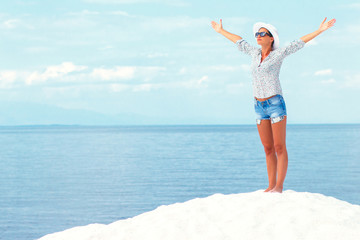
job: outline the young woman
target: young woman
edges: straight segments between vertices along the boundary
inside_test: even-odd
[[[252,27],[258,44],[262,48],[257,48],[251,45],[239,36],[231,33],[223,29],[222,20],[218,23],[212,21],[212,26],[216,32],[221,34],[236,44],[239,50],[251,56],[252,58],[252,72],[255,110],[257,117],[257,126],[261,141],[265,151],[269,185],[265,192],[282,192],[283,188],[283,184],[286,176],[288,164],[288,156],[286,148],[286,108],[279,79],[281,65],[285,57],[299,50],[308,42],[320,34],[333,26],[336,20],[334,18],[326,23],[326,17],[321,24],[319,29],[294,41],[284,48],[279,48],[279,39],[277,31],[275,27],[269,24],[259,22]]]

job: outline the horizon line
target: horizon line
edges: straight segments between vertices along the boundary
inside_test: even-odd
[[[204,126],[202,127],[213,126],[211,127],[218,126],[256,126],[256,124],[246,124],[248,123],[240,124],[242,123],[236,124],[227,123],[221,124],[195,124],[197,123],[191,124],[186,123],[180,124],[181,123],[177,124],[26,124],[4,125],[0,125],[0,128],[7,127],[176,127],[180,126],[195,127],[199,127]],[[287,126],[298,125],[360,125],[360,123],[287,123]]]

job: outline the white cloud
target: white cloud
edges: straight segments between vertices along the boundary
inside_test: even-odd
[[[349,3],[351,4],[342,5],[342,7],[346,8],[355,9],[360,9],[360,3]]]
[[[96,84],[101,85],[107,88],[110,86],[110,90],[116,92],[127,90],[137,85],[136,91],[154,89],[154,85],[150,88],[148,84],[153,84],[152,82],[155,78],[157,82],[166,72],[166,68],[155,66],[117,66],[112,68],[96,67],[86,71],[89,67],[85,66],[77,65],[71,62],[64,62],[60,64],[46,67],[43,71],[39,70],[33,71],[24,71],[4,70],[0,71],[0,88],[4,88],[23,87],[27,85],[35,85],[42,87],[53,87],[58,88],[76,85]],[[124,84],[116,84],[120,80],[133,80]]]
[[[98,48],[98,50],[103,51],[108,50],[116,48],[115,47],[111,45],[108,45]]]
[[[350,75],[346,76],[344,84],[345,87],[350,88],[356,89],[360,89],[360,74],[353,74],[355,75]]]
[[[331,79],[323,80],[320,82],[323,84],[332,84],[336,82],[336,80],[332,78]]]
[[[347,33],[348,34],[353,35],[351,36],[356,38],[356,35],[354,36],[354,34],[358,34],[360,33],[360,25],[356,24],[350,24],[346,27]]]
[[[242,83],[239,83],[235,84],[230,84],[226,85],[226,91],[230,94],[237,94],[241,93],[244,89],[244,84]]]
[[[45,71],[43,73],[39,73],[37,70],[29,75],[26,80],[26,84],[30,85],[34,83],[45,82],[50,79],[53,79],[63,77],[69,73],[81,71],[87,69],[87,67],[85,66],[77,66],[75,65],[71,62],[65,62],[59,65],[51,66],[47,67]]]
[[[184,67],[182,67],[178,72],[179,75],[183,75],[187,73],[188,72],[188,68]]]
[[[113,15],[122,16],[129,17],[133,17],[135,16],[131,15],[128,13],[124,11],[113,11],[108,14]]]
[[[359,45],[359,41],[358,40],[360,37],[360,19],[355,19],[346,24],[344,27],[338,28],[334,27],[328,35],[330,40],[337,46],[341,46],[347,48],[355,48]]]
[[[327,76],[332,75],[333,72],[332,69],[326,69],[322,70],[316,71],[314,75],[317,76]]]
[[[252,21],[253,21],[253,19],[246,17],[228,17],[230,18],[223,19],[223,24],[225,27],[225,28],[229,27],[232,28],[237,31],[246,30],[242,28],[248,23]],[[216,19],[215,19],[211,19],[213,20],[220,21]],[[210,23],[211,22],[207,23],[210,24]]]
[[[108,92],[106,87],[102,86],[98,84],[88,83],[84,83],[86,84],[79,85],[75,85],[55,86],[46,86],[42,87],[41,91],[44,96],[47,100],[53,98],[64,99],[64,102],[67,102],[67,99],[79,99],[82,103],[81,97],[85,92],[87,96],[88,95],[92,93],[96,93],[103,92],[103,91]],[[76,101],[71,101],[70,105],[67,106],[71,108],[75,107],[74,104],[76,105]]]
[[[93,3],[110,4],[126,4],[143,3],[148,3],[161,2],[158,0],[83,0],[84,2]]]
[[[209,78],[207,77],[209,76],[203,76],[202,78],[198,80],[198,85],[204,85],[204,83],[207,87],[206,83],[207,83]]]
[[[96,11],[91,11],[84,9],[86,10],[84,10],[80,12],[71,12],[67,14],[72,15],[78,15],[82,16],[87,15],[99,15],[100,13]]]
[[[110,68],[95,68],[90,75],[93,78],[103,80],[128,80],[136,78],[141,80],[142,81],[149,81],[163,72],[167,69],[163,67],[154,67],[132,66],[116,66],[118,67]]]
[[[61,18],[57,19],[53,22],[51,24],[43,23],[45,28],[48,28],[50,32],[51,31],[61,31],[66,35],[70,34],[70,31],[75,31],[72,29],[80,29],[76,31],[92,28],[96,29],[99,25],[99,22],[94,21],[93,19],[87,16],[73,15],[74,16],[70,16],[67,18]]]
[[[223,71],[227,72],[231,71],[235,71],[239,70],[239,67],[238,66],[222,65],[215,65],[217,66],[213,66],[209,67],[209,69],[217,71]]]
[[[144,18],[144,20],[139,23],[141,28],[145,29],[143,30],[148,30],[152,32],[154,31],[154,26],[156,26],[156,30],[162,32],[168,32],[177,31],[181,29],[189,31],[195,30],[198,31],[203,28],[208,28],[208,27],[210,20],[211,19],[203,17],[201,18],[194,18],[187,16],[173,16],[171,17],[153,17],[149,18],[149,17]]]
[[[203,75],[200,77],[187,80],[186,79],[192,78],[184,67],[180,72],[183,72],[181,79],[175,78],[173,74],[169,74],[167,68],[159,66],[116,66],[111,68],[97,67],[89,69],[87,66],[76,65],[71,62],[63,62],[63,63],[46,67],[44,70],[28,71],[15,71],[9,70],[0,72],[0,88],[5,88],[10,89],[16,87],[24,87],[28,85],[35,85],[43,89],[47,88],[52,90],[47,92],[50,94],[60,93],[62,89],[68,89],[77,86],[76,90],[91,84],[110,92],[121,92],[128,91],[139,92],[150,91],[158,89],[208,89],[210,85],[209,75]]]
[[[21,21],[18,19],[11,19],[4,21],[2,24],[2,28],[11,29],[13,29],[17,27]]]
[[[318,45],[318,41],[315,39],[310,40],[309,42],[307,42],[306,46],[313,46]]]
[[[35,47],[31,47],[25,48],[25,50],[26,52],[34,54],[35,52],[35,54],[47,52],[51,49],[50,48],[41,46],[33,46]]]
[[[95,78],[99,78],[102,80],[122,79],[126,79],[127,80],[133,78],[135,73],[136,67],[116,67],[111,69],[99,68],[95,68],[90,75],[91,77]]]
[[[251,64],[242,64],[240,65],[217,65],[206,67],[204,71],[216,71],[223,72],[221,71],[227,72],[231,72],[242,71],[247,72],[251,71]]]
[[[209,77],[205,75],[206,76],[203,76],[199,79],[195,79],[187,81],[175,82],[167,85],[167,87],[174,88],[182,88],[195,89],[204,88],[208,88]]]
[[[147,58],[155,58],[168,57],[168,53],[164,53],[157,52],[153,53],[147,54]]]
[[[130,4],[149,3],[158,3],[175,6],[179,7],[188,6],[191,4],[187,2],[180,0],[82,0],[85,2],[89,3],[108,4]]]
[[[136,85],[133,87],[133,91],[136,92],[145,91],[149,91],[156,88],[155,86],[157,85],[149,84],[139,84],[141,85]]]
[[[85,9],[84,10],[77,12],[71,12],[67,13],[67,15],[72,16],[77,16],[82,17],[91,16],[108,15],[120,16],[131,17],[135,17],[135,15],[132,15],[125,11],[119,11],[121,10],[113,11],[102,12],[96,11],[92,11]]]
[[[17,73],[14,71],[1,71],[0,74],[0,88],[10,88],[14,83],[17,77]]]
[[[165,71],[166,69],[165,67],[153,66],[149,67],[138,67],[138,69],[146,72],[146,74],[155,73],[162,72],[160,71]]]
[[[241,64],[240,67],[243,71],[248,72],[252,71],[251,70],[251,64]]]
[[[128,90],[130,88],[129,85],[125,84],[112,84],[108,87],[110,87],[110,91],[113,92],[122,92]]]

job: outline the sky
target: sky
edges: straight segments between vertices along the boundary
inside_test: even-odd
[[[224,29],[241,36],[251,44],[256,45],[252,30],[253,23],[261,21],[273,24],[278,29],[281,47],[317,29],[325,17],[338,19],[335,26],[308,43],[303,49],[285,59],[280,76],[290,124],[325,123],[360,123],[360,114],[358,100],[360,93],[360,72],[358,57],[360,53],[360,4],[357,0],[297,1],[255,1],[225,1],[155,0],[15,0],[1,2],[0,11],[0,125],[57,124],[109,125],[120,124],[255,124],[250,67],[251,59],[239,51],[236,45],[211,29],[211,21],[222,19]]]

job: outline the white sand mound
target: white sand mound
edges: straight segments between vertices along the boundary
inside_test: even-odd
[[[247,240],[284,239],[288,240],[305,239],[317,240],[328,239],[360,240],[360,206],[352,204],[319,194],[307,193],[300,193],[289,190],[282,194],[258,192],[228,195],[216,194],[206,198],[192,200],[167,206],[162,206],[154,210],[129,219],[118,221],[108,225],[94,224],[82,227],[77,227],[61,232],[45,236],[40,240],[146,240],[150,239],[159,240],[223,240],[238,239]]]

